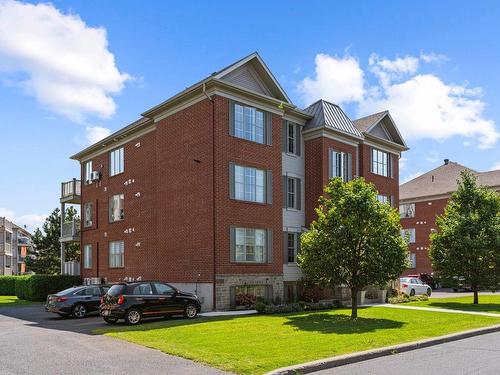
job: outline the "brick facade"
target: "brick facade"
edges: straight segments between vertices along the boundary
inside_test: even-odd
[[[415,242],[409,244],[410,253],[416,254],[416,268],[411,268],[405,271],[404,275],[424,273],[432,274],[432,268],[428,253],[430,244],[429,235],[433,229],[437,229],[435,221],[436,216],[444,214],[444,209],[449,199],[446,198],[432,200],[420,201],[415,203],[415,218],[401,218],[401,226],[405,229],[415,228]]]
[[[299,233],[313,220],[318,199],[328,181],[329,149],[352,154],[352,177],[359,172],[379,187],[381,193],[394,196],[397,202],[398,190],[396,161],[394,179],[376,176],[364,171],[365,165],[369,165],[369,155],[361,141],[348,142],[323,136],[306,138],[300,155],[287,155],[282,139],[283,115],[298,131],[298,141],[302,142],[304,127],[313,116],[307,112],[285,106],[274,98],[256,97],[251,91],[228,93],[214,91],[208,96],[209,85],[197,86],[200,91],[172,101],[171,105],[163,104],[145,113],[144,121],[133,124],[101,142],[102,149],[94,145],[73,157],[81,162],[81,173],[83,182],[85,162],[92,160],[92,170],[100,172],[101,180],[81,186],[82,213],[85,203],[93,203],[93,226],[81,228],[81,247],[92,245],[92,266],[84,269],[84,256],[81,262],[81,274],[84,279],[103,278],[109,282],[127,279],[156,279],[168,282],[184,290],[194,292],[201,297],[204,309],[227,309],[234,306],[236,287],[265,290],[266,297],[276,300],[285,298],[284,275],[287,271],[288,283],[300,282],[301,273],[285,260],[283,234],[292,231]],[[269,114],[272,143],[257,143],[230,135],[230,100],[234,97]],[[272,175],[271,201],[256,203],[230,199],[230,163],[264,170]],[[231,226],[266,230],[268,255],[265,263],[247,263],[231,261]],[[288,211],[283,205],[283,175],[289,174],[304,180],[302,185],[304,200],[301,208]],[[109,268],[109,242],[124,240],[124,268]],[[109,223],[109,198],[115,194],[124,194],[124,220]],[[110,178],[110,150],[124,146],[124,172]],[[289,161],[285,169],[284,160]]]

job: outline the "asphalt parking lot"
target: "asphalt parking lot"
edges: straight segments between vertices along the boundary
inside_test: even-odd
[[[62,318],[55,314],[45,312],[42,303],[28,306],[4,307],[0,308],[0,344],[2,348],[0,352],[0,374],[5,375],[35,374],[39,375],[80,374],[105,374],[109,375],[130,373],[131,374],[224,374],[224,372],[181,358],[165,354],[157,350],[151,349],[113,338],[93,333],[94,329],[109,327],[98,315],[81,319]]]

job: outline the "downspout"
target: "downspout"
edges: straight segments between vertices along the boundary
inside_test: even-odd
[[[215,201],[216,181],[215,174],[216,170],[215,165],[215,103],[212,97],[206,92],[206,87],[204,82],[202,86],[203,93],[208,99],[212,105],[212,209],[213,231],[213,310],[216,310],[216,205]]]

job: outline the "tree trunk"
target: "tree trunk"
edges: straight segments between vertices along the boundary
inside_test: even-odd
[[[478,287],[475,285],[473,285],[472,288],[474,295],[474,299],[473,304],[479,304],[478,297]]]
[[[357,317],[357,292],[358,292],[357,288],[351,288],[351,319],[356,319]]]

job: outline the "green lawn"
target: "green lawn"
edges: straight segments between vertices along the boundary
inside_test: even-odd
[[[418,306],[422,307],[443,308],[457,310],[461,310],[483,312],[497,313],[500,314],[500,295],[479,295],[479,305],[472,305],[473,297],[469,296],[450,298],[431,298],[427,301],[423,301],[406,303],[405,305]]]
[[[21,305],[25,305],[35,303],[33,302],[19,299],[15,296],[0,296],[0,307],[14,306]]]
[[[263,315],[242,317],[200,318],[190,321],[179,319],[144,324],[137,327],[116,327],[98,332],[160,350],[164,352],[201,362],[222,369],[242,374],[259,374],[281,367],[337,355],[421,339],[500,323],[500,318],[460,314],[440,313],[377,307],[359,309],[359,320],[352,322],[349,318],[350,310],[341,309],[322,312],[275,315]]]

